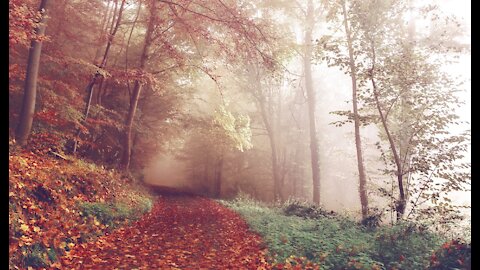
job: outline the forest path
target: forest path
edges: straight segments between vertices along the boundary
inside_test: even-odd
[[[129,226],[116,230],[94,242],[76,246],[68,255],[62,258],[62,265],[69,269],[236,269],[264,269],[269,268],[265,260],[265,249],[261,248],[261,241],[260,236],[248,230],[247,224],[238,214],[210,199],[192,195],[165,193],[158,197],[151,212],[138,221]]]

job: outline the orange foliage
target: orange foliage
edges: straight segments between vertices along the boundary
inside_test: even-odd
[[[266,250],[262,248],[260,236],[248,230],[248,226],[242,218],[234,212],[209,199],[197,197],[168,197],[159,198],[154,206],[153,210],[142,219],[131,226],[117,230],[110,234],[100,238],[97,242],[77,246],[62,259],[63,266],[68,267],[87,269],[117,268],[124,269],[210,269],[214,268],[219,269],[272,269],[265,257]]]
[[[78,204],[82,202],[107,201],[114,201],[115,194],[121,194],[120,190],[130,187],[125,179],[117,173],[92,166],[85,165],[77,160],[62,160],[47,155],[47,150],[37,150],[33,152],[26,150],[10,153],[9,159],[9,250],[11,259],[15,265],[20,265],[20,255],[22,246],[31,246],[35,244],[43,244],[43,246],[55,249],[58,255],[64,253],[74,245],[82,243],[81,235],[100,235],[106,232],[107,228],[92,218],[83,217],[78,209]],[[52,136],[38,134],[34,139],[34,145],[51,143]],[[66,239],[71,242],[66,245]]]

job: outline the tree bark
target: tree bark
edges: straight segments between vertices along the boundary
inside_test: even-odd
[[[349,56],[349,60],[350,72],[352,87],[352,98],[354,118],[355,142],[357,158],[357,166],[359,174],[359,192],[361,204],[362,218],[366,218],[368,214],[368,202],[367,187],[367,182],[363,158],[362,147],[360,132],[360,124],[358,111],[357,92],[357,81],[356,74],[357,72],[354,60],[354,55],[352,43],[352,39],[350,29],[348,23],[346,8],[346,1],[344,0],[342,4],[342,8],[344,20],[344,26],[346,34]]]
[[[35,109],[37,86],[38,70],[39,70],[42,42],[36,40],[32,40],[29,52],[23,98],[19,123],[16,132],[16,140],[18,145],[22,146],[26,145],[31,131]],[[36,36],[45,35],[47,16],[46,16],[48,0],[42,0],[39,9],[42,15],[38,27],[34,29]]]
[[[314,24],[314,9],[312,0],[308,0],[307,13],[306,19],[307,23],[305,33],[304,45],[305,45],[304,63],[305,81],[305,85],[307,96],[310,140],[311,162],[312,171],[313,193],[313,203],[320,204],[320,172],[319,161],[318,142],[316,128],[315,110],[316,102],[316,94],[313,88],[311,61],[313,48],[312,41],[312,31]]]

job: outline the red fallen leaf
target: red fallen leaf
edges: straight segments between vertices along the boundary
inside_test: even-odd
[[[84,262],[83,267],[87,269],[104,267],[113,268],[137,268],[144,269],[138,265],[144,265],[148,269],[154,268],[161,269],[211,269],[212,267],[222,269],[273,269],[265,260],[265,251],[260,236],[249,231],[248,226],[239,215],[211,200],[197,197],[184,197],[160,197],[149,214],[129,227],[123,228],[101,237],[94,243],[87,243],[73,247],[70,255],[71,261],[70,266],[79,265],[80,261]],[[92,262],[93,266],[89,267]]]

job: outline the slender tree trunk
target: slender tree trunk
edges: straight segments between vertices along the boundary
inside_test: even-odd
[[[123,152],[121,164],[125,170],[129,170],[132,144],[131,146],[132,139],[131,141],[133,122],[142,86],[139,81],[135,81],[134,89],[133,90],[133,94],[129,108],[129,110],[125,124],[124,152]]]
[[[215,175],[214,190],[214,195],[216,198],[220,198],[221,196],[222,177],[223,165],[223,160],[224,162],[223,155],[221,155],[216,165]]]
[[[271,150],[272,173],[273,179],[273,183],[274,191],[273,189],[274,200],[283,199],[282,192],[282,188],[280,182],[278,160],[277,146],[275,130],[271,123],[275,121],[270,121],[267,111],[265,98],[262,94],[254,95],[258,102],[258,106],[260,110],[262,118],[265,128],[266,128]]]
[[[137,12],[131,28],[127,42],[126,46],[125,57],[125,71],[128,71],[128,57],[130,44],[132,35],[135,27],[137,23],[142,6],[142,2],[140,2],[138,6]],[[127,81],[127,85],[129,93],[130,91],[130,83],[128,79]]]
[[[142,87],[140,80],[136,80],[135,83],[133,93],[130,104],[129,111],[125,124],[124,147],[124,151],[122,156],[121,167],[128,172],[131,158],[131,135],[133,122],[137,107]],[[152,36],[155,24],[155,19],[156,13],[155,6],[156,0],[151,1],[150,13],[150,17],[148,26],[145,38],[145,42],[140,60],[140,71],[144,71],[148,57],[148,53],[152,40]]]
[[[42,45],[41,41],[32,40],[29,52],[26,74],[23,99],[19,123],[16,132],[16,143],[22,146],[26,145],[29,136],[31,131],[35,109],[35,105],[37,88],[37,81]],[[35,30],[35,35],[40,36],[45,34],[47,17],[46,15],[48,0],[42,0],[40,4],[39,10],[42,14],[38,27]]]
[[[311,63],[313,47],[312,42],[312,31],[314,24],[314,9],[312,0],[309,0],[307,8],[307,18],[306,16],[307,23],[304,42],[305,48],[304,60],[305,86],[307,95],[308,111],[309,120],[310,140],[311,161],[313,189],[313,203],[320,204],[320,174],[319,159],[318,142],[316,128],[315,110],[316,102],[316,94],[313,88]]]
[[[274,182],[274,196],[275,200],[283,200],[283,188],[280,182],[279,169],[278,159],[277,146],[275,135],[272,131],[270,126],[270,128],[267,128],[267,131],[269,139],[271,150],[272,167],[272,171]]]
[[[275,143],[277,155],[277,165],[276,172],[279,185],[280,197],[281,201],[285,201],[287,197],[285,186],[285,182],[286,160],[286,154],[285,145],[282,141],[281,132],[282,108],[282,93],[279,89],[277,97],[277,110],[276,114],[271,113],[277,117],[274,120],[275,125],[272,127],[274,132],[273,131],[273,136],[275,139]],[[280,166],[280,159],[284,159]],[[281,147],[283,151],[280,149]],[[284,146],[283,149],[282,145]]]
[[[209,178],[208,169],[208,162],[205,162],[203,165],[204,169],[203,167],[203,183],[208,183]],[[202,191],[204,190],[202,187]]]
[[[99,66],[100,69],[103,69],[106,65],[106,64],[111,46],[113,44],[113,40],[121,22],[122,16],[123,11],[126,0],[122,0],[117,18],[114,27],[110,33],[104,53],[102,61]],[[87,87],[87,91],[88,95],[87,100],[85,107],[84,114],[84,121],[87,121],[88,117],[88,113],[90,109],[91,105],[92,97],[94,93],[94,86],[101,75],[98,73],[96,73],[90,82]],[[73,154],[75,154],[77,150],[78,142],[78,137],[80,134],[80,129],[78,129],[75,136],[73,150]],[[114,16],[115,18],[115,13]]]
[[[407,101],[411,87],[408,83],[404,83],[402,88],[402,92],[400,97],[401,101],[400,116],[401,126],[400,128],[402,132],[400,134],[399,156],[403,161],[402,170],[406,176],[405,195],[405,200],[407,201],[409,197],[409,180],[411,176],[410,169],[410,164],[411,156],[408,151],[409,145],[409,138],[412,133],[411,127],[408,122],[408,111],[411,107],[409,106]],[[415,20],[411,14],[408,24],[408,28],[407,37],[409,42],[406,48],[407,57],[411,57],[414,53],[415,29],[416,29]],[[411,0],[407,2],[409,2],[410,12],[413,13],[413,6]]]
[[[99,43],[95,52],[94,61],[92,62],[97,63],[97,58],[98,60],[101,56],[101,48],[103,47],[104,43],[104,38],[107,32],[108,28],[108,23],[110,19],[110,13],[111,15],[110,8],[111,1],[108,1],[104,16],[103,17],[101,25],[101,32],[99,36]]]
[[[397,169],[396,172],[399,190],[399,198],[396,202],[397,220],[400,220],[403,216],[405,212],[406,204],[406,199],[403,184],[403,173],[401,160],[398,154],[397,148],[394,141],[389,129],[386,118],[382,110],[382,107],[379,100],[379,94],[374,77],[375,71],[375,63],[376,59],[375,48],[373,41],[371,41],[372,61],[372,66],[370,72],[370,78],[372,85],[376,106],[379,113],[382,125],[386,133],[389,143],[394,159],[395,164]]]
[[[352,98],[354,118],[355,140],[357,159],[357,166],[359,174],[359,192],[361,204],[362,216],[364,218],[366,218],[368,214],[368,207],[367,182],[364,164],[362,150],[362,146],[360,132],[360,124],[358,111],[357,96],[357,81],[356,74],[357,70],[354,61],[354,54],[353,50],[351,33],[349,28],[346,9],[346,4],[344,0],[342,4],[342,8],[344,19],[344,24],[346,35],[348,47],[349,55],[349,63],[351,75],[352,91]]]

